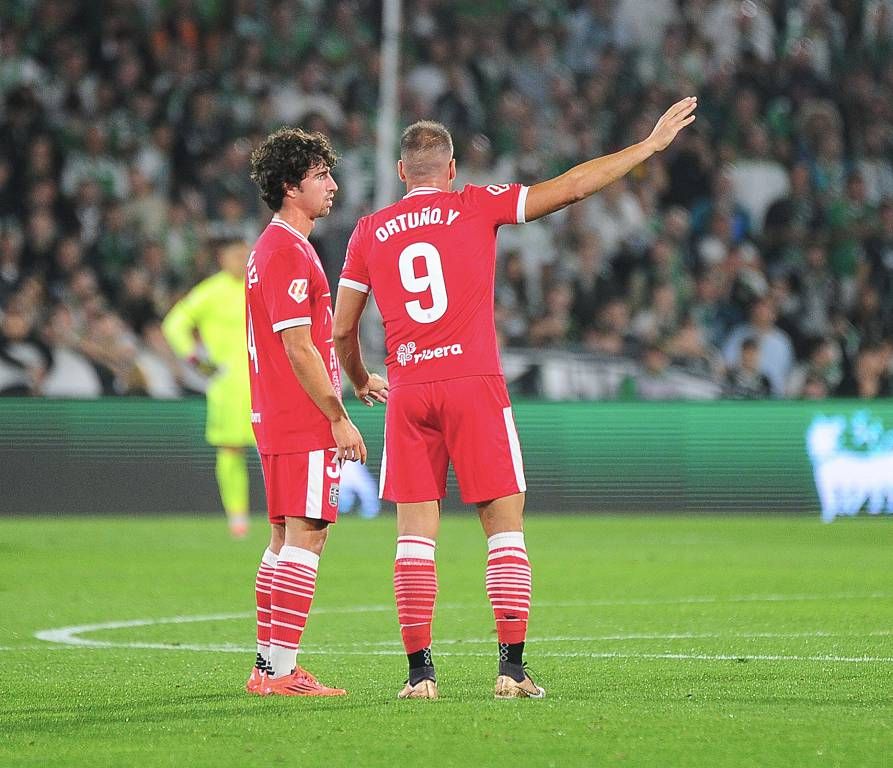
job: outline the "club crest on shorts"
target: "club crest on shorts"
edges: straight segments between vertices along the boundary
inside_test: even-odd
[[[300,304],[307,298],[308,288],[308,279],[294,279],[291,284],[288,290],[288,294],[296,303]]]
[[[339,498],[340,490],[340,484],[334,484],[330,487],[329,498],[329,506],[333,507],[337,507]]]

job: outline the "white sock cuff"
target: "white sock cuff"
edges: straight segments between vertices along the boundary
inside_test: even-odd
[[[268,547],[263,554],[261,562],[262,564],[272,568],[274,568],[276,564],[278,559],[278,554],[273,553]]]
[[[283,546],[278,557],[278,562],[288,562],[295,563],[307,566],[314,570],[318,570],[319,556],[312,551],[295,546]]]
[[[396,560],[405,559],[417,559],[435,561],[435,550],[436,542],[431,539],[419,536],[407,536],[398,536],[397,543]]]
[[[510,532],[503,532],[492,535],[487,539],[488,551],[491,552],[496,549],[510,547],[526,551],[524,539],[524,535],[522,531],[514,531]]]

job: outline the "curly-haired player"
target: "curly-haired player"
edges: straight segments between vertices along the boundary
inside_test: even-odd
[[[315,589],[318,562],[326,539],[328,525],[336,520],[342,460],[366,461],[366,445],[341,404],[340,372],[333,345],[331,294],[318,254],[307,239],[316,219],[329,214],[337,186],[330,172],[337,159],[328,139],[323,135],[286,127],[268,136],[252,154],[252,177],[274,215],[249,255],[246,280],[247,334],[251,391],[251,420],[261,457],[272,533],[256,577],[258,659],[246,686],[251,693],[287,695],[342,695],[345,690],[324,686],[296,663],[298,645],[307,621]]]

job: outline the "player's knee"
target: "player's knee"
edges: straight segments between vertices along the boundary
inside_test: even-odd
[[[274,554],[278,554],[285,543],[286,529],[284,525],[280,524],[271,524],[271,535],[269,548]]]
[[[318,555],[322,553],[328,533],[328,522],[321,520],[302,518],[287,518],[287,523],[285,531],[285,545],[294,546],[311,551]]]

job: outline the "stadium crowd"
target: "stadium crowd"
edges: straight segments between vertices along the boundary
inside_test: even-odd
[[[501,230],[496,309],[504,348],[585,351],[593,363],[620,358],[636,361],[637,374],[619,390],[654,398],[686,396],[669,373],[680,370],[712,381],[727,397],[887,397],[893,372],[893,0],[582,0],[563,2],[405,0],[401,89],[402,125],[423,117],[441,121],[453,131],[459,167],[457,184],[544,180],[576,163],[643,139],[659,114],[680,95],[699,96],[698,120],[672,147],[590,200],[540,221]],[[287,123],[327,132],[342,157],[335,174],[341,189],[333,212],[315,231],[315,243],[334,282],[352,226],[373,203],[380,3],[369,0],[6,0],[0,20],[0,393],[84,397],[112,394],[174,396],[201,388],[201,378],[174,358],[160,331],[160,319],[179,296],[215,269],[215,244],[237,238],[253,240],[269,216],[248,177],[249,151],[270,130]]]

